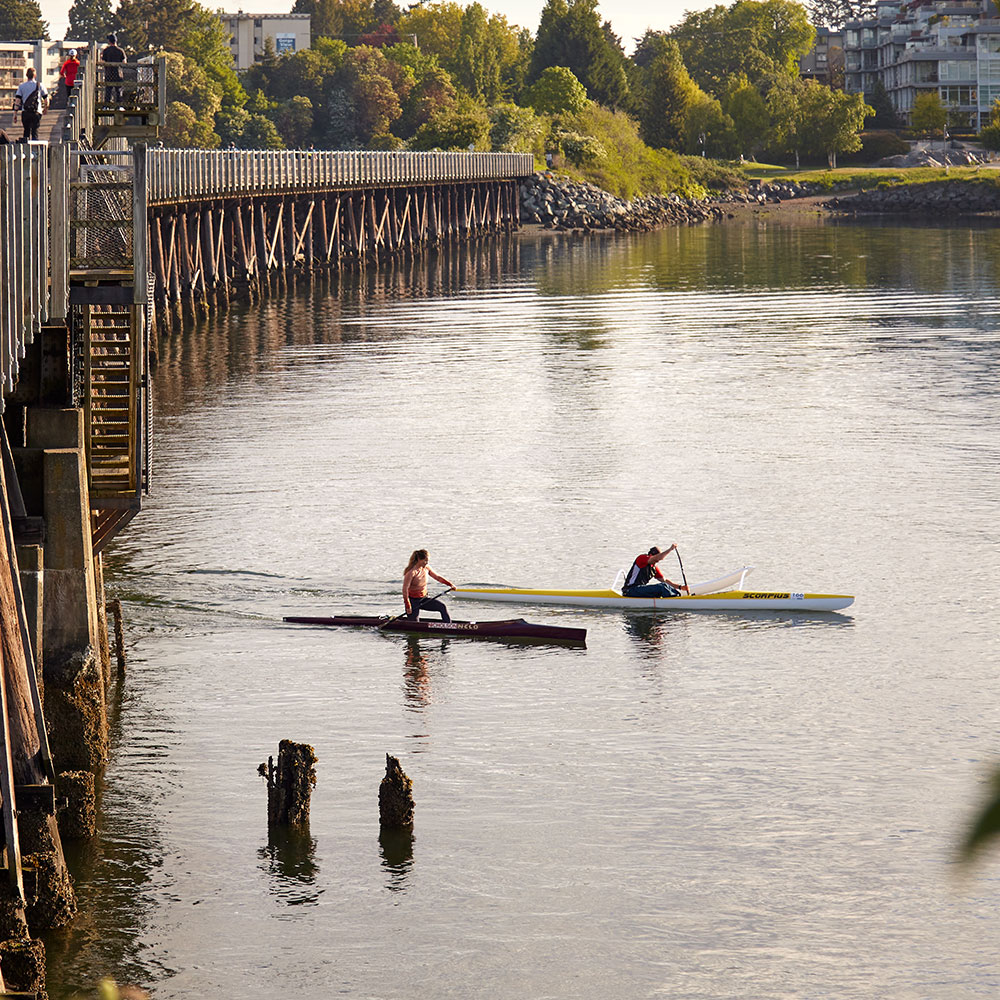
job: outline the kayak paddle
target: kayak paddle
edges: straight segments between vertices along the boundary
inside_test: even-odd
[[[680,568],[685,591],[690,595],[690,591],[688,587],[682,561],[680,556],[679,549],[678,550],[675,545],[675,552],[677,555]]]

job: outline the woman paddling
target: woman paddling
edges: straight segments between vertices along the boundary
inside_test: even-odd
[[[439,600],[427,598],[427,580],[428,576],[452,589],[455,585],[429,568],[428,552],[424,549],[419,549],[412,552],[404,574],[402,589],[407,619],[416,619],[423,609],[439,612],[443,622],[451,622],[450,616],[444,603]]]

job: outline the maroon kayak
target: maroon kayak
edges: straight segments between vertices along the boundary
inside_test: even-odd
[[[522,619],[476,622],[457,621],[445,622],[435,620],[364,616],[337,616],[333,617],[283,617],[284,622],[325,626],[346,626],[367,627],[387,631],[439,635],[512,639],[530,639],[554,642],[585,644],[586,629],[535,624]]]

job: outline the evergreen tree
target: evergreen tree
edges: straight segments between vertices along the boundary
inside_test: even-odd
[[[879,78],[870,94],[865,95],[865,102],[874,109],[875,115],[870,127],[877,129],[898,129],[900,125],[900,119],[892,103],[891,98],[883,82]]]
[[[41,8],[36,0],[0,0],[0,41],[20,41],[48,39],[48,24],[42,19]]]
[[[628,92],[623,56],[609,38],[598,17],[595,0],[548,0],[542,13],[531,62],[530,79],[536,80],[546,68],[552,66],[567,66],[586,88],[591,98],[608,107],[615,108],[625,103]]]
[[[103,40],[110,29],[113,19],[111,0],[75,0],[68,13],[69,21],[66,38],[80,41]]]
[[[643,141],[655,148],[683,149],[685,144],[685,128],[688,109],[700,92],[684,66],[677,43],[660,32],[648,31],[639,43],[633,57],[635,65],[631,80],[632,105],[640,124]]]

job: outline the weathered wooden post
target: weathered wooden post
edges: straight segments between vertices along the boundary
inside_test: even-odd
[[[273,757],[269,757],[267,763],[259,764],[258,773],[266,779],[268,794],[268,825],[283,825],[303,827],[308,826],[311,792],[316,780],[315,764],[318,760],[311,745],[295,743],[289,740],[282,740],[279,744],[278,762],[275,766]]]
[[[413,823],[414,802],[412,795],[412,781],[403,771],[397,758],[386,754],[386,773],[379,786],[379,799],[380,823],[383,828],[398,829],[411,827]]]

